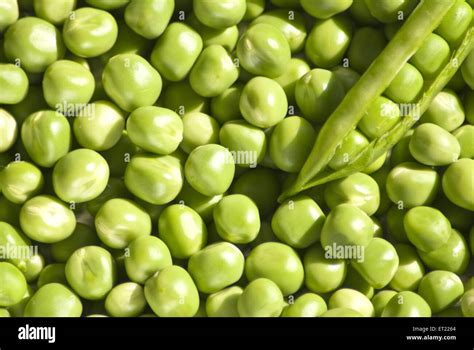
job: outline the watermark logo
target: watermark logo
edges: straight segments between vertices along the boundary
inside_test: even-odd
[[[380,114],[382,117],[393,118],[398,116],[405,117],[409,116],[417,120],[421,117],[420,105],[416,103],[405,103],[395,104],[392,102],[388,103],[382,103],[381,108]]]
[[[27,324],[23,327],[18,327],[18,340],[46,340],[50,343],[55,343],[55,339],[56,339],[55,335],[56,331],[55,327],[37,327]]]
[[[0,245],[0,260],[12,260],[10,259],[26,260],[38,254],[38,246],[17,245],[8,243],[4,245]]]
[[[324,247],[325,253],[325,259],[342,259],[355,260],[358,262],[363,262],[364,260],[365,247],[358,245],[339,245],[335,243]]]
[[[56,111],[66,117],[77,117],[86,118],[89,120],[93,119],[95,115],[95,104],[91,103],[77,104],[69,103],[66,101],[64,101],[55,105]]]

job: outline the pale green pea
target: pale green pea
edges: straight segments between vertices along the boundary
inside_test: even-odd
[[[232,286],[212,294],[207,297],[205,306],[206,314],[210,317],[239,317],[239,314],[237,308],[238,299],[243,292],[243,288],[236,286]]]
[[[187,153],[189,153],[197,147],[202,145],[218,143],[219,137],[219,125],[215,118],[200,112],[190,112],[192,113],[187,113],[182,117],[183,131],[183,139],[180,145],[181,149]]]
[[[79,298],[69,289],[63,285],[58,283],[50,283],[41,287],[29,300],[24,311],[24,317],[80,317],[82,313],[83,307]]]
[[[276,284],[270,280],[265,278],[258,278],[247,285],[240,296],[237,305],[240,317],[279,317],[283,309],[284,302],[282,293]]]
[[[314,17],[323,19],[331,17],[339,13],[344,11],[349,8],[352,4],[352,0],[340,0],[336,1],[332,0],[322,0],[318,1],[308,0],[301,0],[300,3],[304,10],[309,14]]]
[[[370,14],[378,20],[384,23],[391,23],[396,21],[400,19],[400,16],[403,16],[402,19],[408,17],[412,11],[418,3],[417,1],[393,0],[366,0],[365,2]]]
[[[345,317],[343,318],[352,317],[363,317],[363,315],[356,311],[351,309],[345,308],[336,308],[326,311],[323,315],[322,313],[321,317]]]
[[[392,128],[400,119],[400,110],[397,104],[383,96],[379,96],[370,106],[361,120],[358,124],[358,128],[370,139],[374,139],[381,136]]]
[[[193,0],[193,9],[196,16],[204,25],[218,29],[230,27],[239,23],[245,15],[246,9],[246,0],[222,0],[218,1],[200,0]]]
[[[189,17],[188,21],[189,25],[193,27],[200,35],[203,41],[204,48],[213,45],[220,45],[224,47],[228,52],[232,52],[236,45],[239,38],[239,29],[237,25],[232,26],[218,29],[207,26],[201,23],[196,17],[193,12]]]
[[[289,305],[285,307],[282,313],[281,317],[318,317],[327,311],[327,307],[326,303],[323,298],[316,294],[312,293],[305,293],[294,300],[293,303],[289,303]]]
[[[399,260],[398,268],[395,274],[389,284],[391,288],[397,291],[412,290],[416,290],[425,272],[425,268],[416,251],[412,246],[405,244],[396,244],[395,247]]]
[[[0,307],[7,307],[12,306],[16,304],[21,301],[27,290],[27,286],[25,278],[21,272],[13,265],[9,263],[5,262],[0,262]]]
[[[80,248],[91,245],[99,245],[99,240],[95,232],[91,227],[81,223],[77,223],[74,232],[67,238],[51,245],[51,254],[54,260],[58,262],[66,262],[69,257],[75,251]]]
[[[147,304],[142,286],[136,283],[130,282],[126,282],[116,286],[110,291],[105,300],[105,308],[108,314],[114,317],[135,317],[140,315],[144,310]]]
[[[474,183],[472,180],[474,177],[474,160],[472,159],[463,158],[451,164],[447,169],[443,175],[442,184],[443,191],[450,201],[457,205],[470,211],[474,211],[474,196],[471,195],[474,193]]]
[[[18,132],[18,125],[16,120],[10,113],[5,110],[0,108],[0,153],[6,152],[8,150],[13,146],[17,138]]]
[[[207,113],[209,109],[209,101],[208,99],[197,94],[192,88],[187,80],[182,80],[184,81],[169,84],[165,89],[159,101],[162,103],[163,107],[170,109],[182,116],[188,113],[198,112]],[[214,113],[212,113],[213,117],[218,118]],[[185,100],[182,96],[186,96]]]
[[[461,148],[460,154],[460,158],[467,158],[474,159],[474,125],[465,125],[453,131],[453,135],[457,138]]]
[[[397,292],[392,290],[383,290],[375,294],[371,300],[372,303],[374,308],[374,313],[375,317],[379,317],[381,316],[384,309],[388,303],[392,298],[394,296],[398,293]]]
[[[182,188],[176,199],[178,203],[187,205],[198,213],[204,221],[208,223],[208,222],[212,221],[214,208],[223,197],[223,194],[214,195],[208,196],[204,195],[197,191],[185,181]]]
[[[14,23],[18,20],[19,14],[19,9],[18,5],[17,0],[7,0],[2,3],[2,4],[0,8],[0,32],[2,32],[10,25]]]
[[[464,290],[461,279],[455,274],[451,272],[437,270],[439,271],[432,271],[423,277],[418,288],[418,294],[425,299],[430,306],[431,310],[435,313],[442,311],[454,304],[462,297]]]
[[[338,290],[332,294],[329,300],[328,305],[329,309],[345,308],[353,310],[359,313],[365,317],[374,317],[374,309],[372,304],[368,298],[363,294],[355,290],[351,289],[344,288]]]
[[[154,39],[160,36],[166,29],[174,11],[174,1],[170,0],[131,0],[125,10],[124,18],[128,26],[138,34],[148,39]]]
[[[34,0],[34,11],[36,16],[41,18],[55,25],[59,25],[63,24],[73,10],[76,8],[77,0]]]
[[[430,307],[426,301],[419,295],[413,292],[409,291],[404,291],[399,293],[392,297],[385,307],[382,313],[381,317],[431,317],[432,313]]]
[[[247,20],[245,21],[251,20],[258,17],[262,14],[265,9],[265,0],[246,0],[246,11],[243,20]]]
[[[126,5],[131,1],[129,0],[85,0],[86,3],[94,7],[100,8],[106,10],[112,10],[120,8]]]
[[[456,129],[463,124],[465,117],[465,113],[460,99],[454,91],[446,89],[436,95],[429,107],[423,115],[420,120],[421,123],[432,123],[437,125],[450,132]]]
[[[426,78],[436,77],[450,59],[451,53],[449,45],[444,38],[436,34],[432,33],[428,37],[423,44],[409,61],[422,73],[422,75]]]
[[[450,9],[443,19],[438,27],[435,32],[441,36],[447,41],[454,47],[457,47],[466,32],[472,23],[472,8],[469,4],[464,1],[456,1],[454,5]]]
[[[461,305],[462,313],[464,317],[474,317],[474,291],[472,290],[466,292],[463,296],[461,301]]]
[[[3,196],[15,204],[21,204],[36,195],[42,190],[44,182],[44,177],[40,170],[34,165],[28,162],[21,161],[17,162],[10,162],[0,173],[0,186]]]
[[[239,83],[236,83],[231,87],[226,90],[218,96],[212,98],[211,103],[211,113],[212,117],[216,119],[220,124],[224,124],[225,122],[242,118],[239,107],[241,93],[244,86]]]
[[[13,64],[0,64],[0,85],[2,86],[2,90],[0,92],[0,104],[15,104],[19,103],[26,97],[29,87],[28,88],[29,81],[28,77],[23,69]]]
[[[67,280],[65,274],[65,263],[53,263],[55,264],[50,264],[44,267],[38,277],[37,284],[39,288],[47,284],[53,283],[57,283],[67,287]]]
[[[273,79],[275,81],[284,89],[287,98],[290,103],[294,103],[295,99],[295,92],[296,84],[301,77],[310,71],[309,65],[303,60],[299,58],[292,58],[288,64],[285,72],[281,75]]]

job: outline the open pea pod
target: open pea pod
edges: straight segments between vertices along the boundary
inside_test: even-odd
[[[456,0],[423,0],[383,51],[375,60],[324,124],[309,156],[295,181],[279,196],[279,202],[304,190],[351,174],[364,169],[398,142],[403,136],[416,122],[418,118],[428,107],[435,96],[449,81],[454,75],[463,61],[472,49],[474,40],[473,27],[469,28],[462,42],[442,71],[425,90],[421,98],[417,101],[415,111],[404,118],[390,130],[374,140],[343,168],[336,171],[330,171],[327,166],[342,141],[357,125],[372,102],[383,93],[401,69],[423,44],[424,40],[435,30],[451,7],[455,4]]]

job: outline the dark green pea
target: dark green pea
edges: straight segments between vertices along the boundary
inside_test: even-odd
[[[417,249],[425,252],[429,252],[437,249],[446,244],[451,234],[451,225],[448,219],[438,210],[430,207],[420,206],[408,210],[404,217],[404,226],[407,236],[410,241]]]
[[[327,311],[327,307],[326,303],[323,298],[316,294],[312,293],[305,293],[294,300],[294,302],[285,307],[282,313],[281,317],[318,317]]]
[[[329,300],[328,304],[329,310],[333,309],[344,308],[356,311],[365,317],[374,317],[374,308],[369,298],[360,292],[352,289],[344,288],[338,290],[332,294]]]
[[[211,103],[211,114],[220,124],[224,124],[225,122],[242,118],[239,105],[241,93],[244,85],[239,84],[235,84],[229,88],[219,95],[212,98]]]
[[[231,189],[232,193],[246,195],[255,202],[259,210],[261,217],[265,217],[272,213],[276,206],[278,196],[280,192],[280,186],[277,174],[276,172],[269,169],[261,168],[257,168],[246,172],[236,179]]]
[[[182,187],[183,181],[183,175],[182,166],[179,159],[171,155],[161,156],[155,156],[147,154],[141,154],[133,157],[127,167],[125,173],[125,185],[130,192],[139,198],[149,203],[159,205],[168,203],[175,199]]]
[[[392,148],[390,158],[390,165],[393,167],[397,166],[403,163],[410,162],[416,162],[416,161],[411,154],[409,148],[409,143],[414,132],[413,128],[404,135],[396,145]]]
[[[415,67],[408,63],[403,66],[403,67],[392,81],[388,87],[385,91],[385,95],[393,101],[397,103],[410,103],[416,100],[422,91],[424,84],[424,80],[422,74]]]
[[[9,110],[16,120],[20,126],[26,118],[31,114],[37,111],[49,109],[44,97],[41,85],[37,86],[35,85],[31,85],[28,87],[28,91],[26,95],[22,100],[22,101],[16,104],[8,106]],[[13,130],[9,128],[10,132]],[[0,114],[3,112],[0,110]]]
[[[127,6],[124,15],[125,21],[129,27],[133,29],[136,33],[148,39],[154,39],[160,36],[166,29],[174,11],[174,1],[170,0],[131,0]]]
[[[239,317],[237,306],[238,300],[243,291],[241,287],[236,286],[232,286],[221,290],[208,296],[205,307],[206,308],[206,312],[209,317]]]
[[[464,80],[469,86],[472,90],[474,87],[474,56],[472,52],[471,50],[471,52],[467,57],[461,67],[461,70],[462,76]]]
[[[418,288],[418,294],[425,299],[430,306],[432,312],[436,313],[444,310],[458,301],[464,293],[463,285],[461,280],[455,273],[444,271],[432,271],[423,277]]]
[[[109,167],[111,176],[119,177],[123,177],[127,166],[132,158],[138,151],[138,147],[132,143],[126,131],[123,131],[121,136],[119,140],[115,145],[115,146],[101,153],[106,160]]]
[[[463,158],[451,164],[447,169],[443,175],[442,184],[443,191],[450,201],[457,205],[470,211],[474,211],[474,196],[471,195],[474,193],[474,183],[472,180],[474,177],[474,160],[472,159]]]
[[[373,297],[375,292],[374,289],[361,275],[352,265],[348,265],[347,270],[347,274],[344,280],[343,287],[359,291],[368,298],[370,299]]]
[[[171,83],[166,87],[160,99],[160,101],[164,107],[169,109],[177,113],[181,116],[183,116],[188,113],[198,112],[207,113],[209,108],[209,101],[208,99],[197,94],[192,88],[187,80],[182,82]],[[214,118],[218,118],[217,116],[213,114]],[[182,96],[186,96],[185,100]]]
[[[189,80],[191,86],[194,91],[200,95],[206,97],[214,97],[219,95],[234,84],[238,77],[239,73],[238,69],[229,53],[225,49],[223,46],[217,45],[210,45],[203,50],[199,56],[190,73]]]
[[[191,256],[188,262],[188,271],[195,282],[198,290],[204,293],[209,294],[217,292],[231,285],[240,279],[244,270],[244,257],[241,251],[233,244],[226,242],[219,242],[205,247]]]
[[[258,209],[254,202],[247,196],[239,194],[232,194],[224,197],[217,205],[214,209],[213,215],[218,234],[225,240],[234,243],[249,243],[255,239],[260,229],[260,218]]]
[[[383,33],[381,31],[371,27],[362,27],[355,32],[349,47],[348,54],[349,63],[350,67],[361,73],[365,72],[374,60],[382,51],[385,47],[387,43]]]
[[[282,292],[274,282],[265,278],[258,278],[247,285],[240,296],[238,300],[237,306],[240,317],[279,317],[282,311],[284,304]]]
[[[0,221],[19,227],[19,212],[20,214],[21,205],[13,203],[9,201],[4,197],[0,195]]]
[[[38,276],[37,285],[39,288],[47,284],[52,283],[58,283],[62,285],[67,286],[67,280],[65,274],[65,264],[61,263],[52,264],[45,266],[45,267]]]
[[[421,123],[432,123],[437,125],[450,132],[456,129],[463,124],[465,117],[463,106],[461,101],[455,92],[451,90],[446,89],[437,94],[426,111],[421,118]]]
[[[397,205],[392,205],[388,211],[386,218],[388,230],[392,238],[398,243],[407,243],[409,242],[406,231],[404,227],[404,218],[406,214],[407,210],[405,209],[399,209]]]
[[[251,281],[261,278],[265,278],[274,281],[284,295],[289,295],[294,293],[299,290],[304,280],[304,274],[303,265],[297,253],[290,247],[284,244],[275,242],[267,242],[259,245],[252,250],[246,260],[245,265],[245,273],[248,280]]]
[[[378,24],[378,20],[374,17],[372,15],[369,10],[365,1],[366,0],[353,0],[353,2],[349,10],[353,18],[358,22],[362,24]]]
[[[24,122],[22,126],[21,133],[22,142],[28,154],[37,165],[44,167],[52,167],[57,161],[68,153],[71,143],[71,133],[70,126],[66,118],[61,114],[54,111],[48,111],[40,111],[30,115]]]
[[[375,317],[380,317],[382,314],[384,309],[388,303],[392,298],[394,296],[398,293],[397,292],[392,290],[383,290],[374,295],[375,296],[371,299],[372,305],[373,303],[374,309]]]
[[[324,224],[321,235],[321,244],[326,249],[332,248],[334,245],[339,246],[367,246],[372,238],[373,236],[373,223],[369,216],[363,211],[357,207],[349,204],[342,204],[335,207],[328,216]]]
[[[10,61],[20,64],[23,69],[30,73],[41,73],[45,71],[48,66],[64,56],[65,48],[59,30],[52,24],[40,18],[30,16],[21,18],[10,26],[7,30],[4,37],[4,48],[6,58]],[[40,36],[43,40],[37,40]]]
[[[253,74],[258,75],[262,75],[270,78],[274,78],[284,73],[285,69],[291,58],[291,50],[287,40],[282,32],[270,24],[261,23],[250,26],[240,38],[237,45],[237,54],[240,63],[244,69]]]
[[[412,162],[408,162],[395,166],[388,175],[386,186],[387,193],[391,201],[404,208],[410,208],[422,205],[428,205],[432,203],[438,191],[439,185],[439,176],[435,171],[428,167]]]
[[[102,300],[112,288],[116,279],[116,267],[115,262],[111,254],[103,248],[96,246],[87,246],[78,249],[68,258],[65,269],[67,281],[74,291],[80,296],[85,299],[92,300]]]
[[[322,228],[326,217],[318,205],[310,197],[304,196],[300,196],[292,198],[281,204],[272,217],[272,229],[278,239],[287,244],[295,248],[305,248],[320,240]]]
[[[81,223],[77,223],[75,228],[72,234],[67,238],[58,242],[51,244],[51,254],[55,262],[65,263],[70,256],[78,249],[87,246],[98,245],[100,241],[99,240],[95,232],[91,227]]]
[[[449,220],[453,228],[455,228],[462,232],[468,232],[472,225],[474,225],[474,217],[472,216],[472,212],[464,208],[462,208],[456,205],[449,200],[443,195],[437,198],[437,199],[433,204],[433,206],[442,212]]]
[[[345,92],[348,92],[355,84],[359,79],[360,78],[360,74],[348,67],[342,66],[337,66],[331,70],[336,75],[337,79],[341,82],[344,88]]]
[[[105,189],[98,197],[92,200],[87,202],[86,206],[87,210],[92,216],[96,216],[97,213],[104,203],[114,198],[127,198],[131,197],[129,192],[128,192],[122,179],[113,178],[109,178],[109,180]]]
[[[457,230],[453,229],[449,239],[444,245],[437,249],[429,252],[418,251],[419,254],[425,265],[432,270],[443,270],[452,272],[461,275],[465,272],[469,263],[470,255],[469,247],[464,237]]]
[[[335,290],[340,287],[346,278],[347,270],[347,265],[345,261],[341,259],[331,259],[325,257],[325,251],[318,243],[307,250],[303,260],[305,275],[305,286],[314,293],[327,293]]]
[[[250,25],[254,25],[260,23],[265,23],[273,26],[277,29],[284,35],[288,42],[292,53],[296,53],[302,50],[304,46],[307,34],[305,20],[302,14],[293,10],[278,9],[266,12],[255,19],[253,21]]]
[[[198,291],[191,277],[186,270],[178,266],[173,265],[165,268],[158,272],[148,279],[145,285],[145,297],[148,304],[156,315],[160,317],[192,317],[197,313],[199,306],[199,296]]]
[[[260,129],[250,124],[243,120],[227,121],[221,128],[219,134],[220,143],[231,152],[238,166],[246,168],[255,168],[262,160],[266,152],[267,146],[265,133]]]
[[[177,203],[183,204],[195,210],[201,217],[205,222],[209,222],[212,220],[213,212],[214,208],[223,197],[223,194],[214,195],[208,196],[202,194],[197,191],[185,181],[181,190],[176,199]]]
[[[158,40],[151,54],[150,60],[153,65],[163,77],[171,81],[179,81],[185,78],[190,71],[200,54],[203,47],[203,43],[199,34],[190,27],[182,23],[176,22],[168,26],[165,31]]]
[[[172,256],[181,259],[186,259],[203,248],[206,244],[207,240],[207,230],[204,222],[200,216],[192,208],[179,204],[175,204],[164,209],[159,218],[158,224],[159,237],[163,240],[170,250]]]
[[[425,268],[416,251],[412,246],[405,244],[396,244],[395,247],[399,260],[399,265],[397,270],[389,285],[393,289],[397,291],[412,290],[416,290],[425,272]]]
[[[301,110],[304,117],[313,122],[322,123],[334,110],[343,98],[345,94],[344,86],[337,78],[335,74],[328,70],[320,69],[313,69],[300,78],[296,84],[295,93],[296,103]]]
[[[404,291],[394,295],[387,304],[382,313],[381,317],[431,317],[431,310],[429,304],[419,295],[413,292],[409,291]]]

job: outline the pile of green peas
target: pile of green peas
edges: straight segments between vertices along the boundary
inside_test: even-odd
[[[156,316],[161,317],[385,317],[474,316],[474,96],[474,50],[445,89],[438,94],[417,124],[394,148],[362,172],[308,190],[279,204],[276,198],[301,169],[319,133],[320,127],[387,44],[420,1],[416,0],[2,0],[0,10],[0,317]],[[423,92],[424,85],[436,77],[472,24],[472,0],[451,0],[455,3],[439,25],[341,144],[328,166],[337,171],[372,140],[387,131],[403,118],[401,106],[415,102]]]

